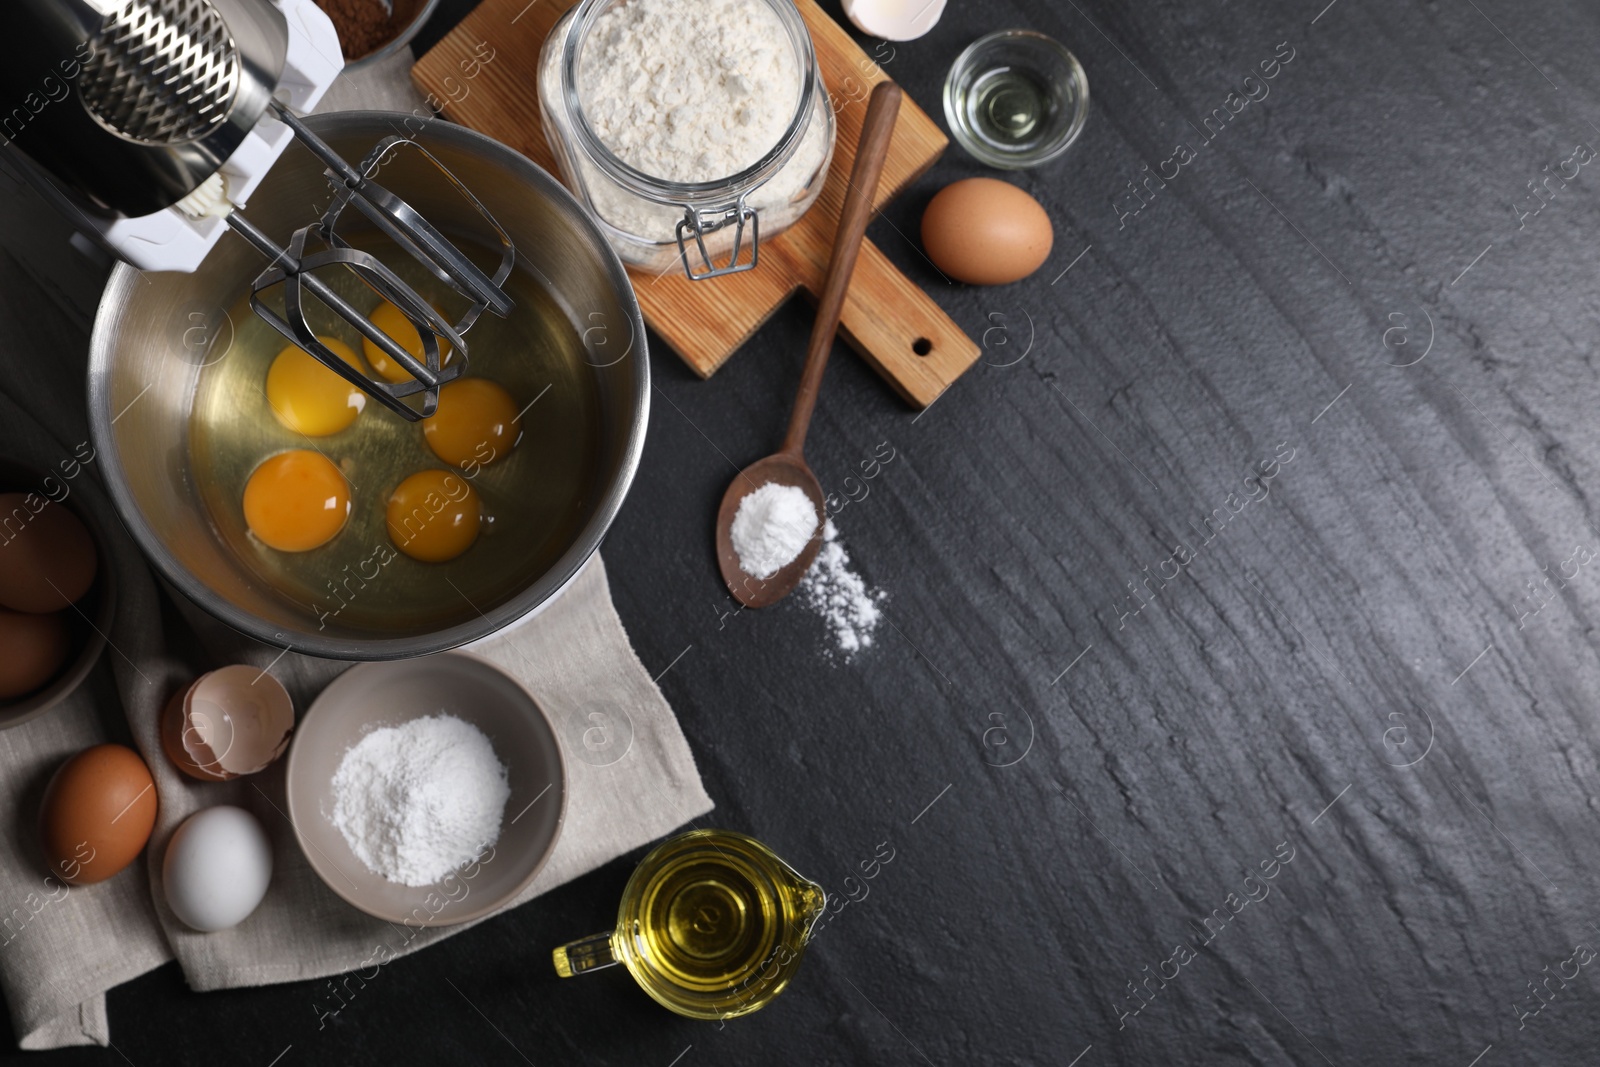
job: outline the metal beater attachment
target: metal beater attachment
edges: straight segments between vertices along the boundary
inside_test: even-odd
[[[252,283],[251,307],[282,335],[401,416],[413,422],[432,415],[437,407],[439,387],[464,373],[469,353],[463,336],[485,309],[505,318],[515,304],[502,287],[514,264],[515,250],[508,234],[469,190],[425,148],[405,136],[384,137],[354,169],[277,100],[269,106],[309,151],[325,164],[335,198],[320,220],[298,229],[283,249],[236,211],[227,216],[228,225],[273,261]],[[409,204],[370,178],[394,152],[419,152],[482,217],[501,245],[500,260],[492,278],[471,261]],[[352,246],[335,229],[342,212],[351,205],[435,277],[469,302],[469,309],[453,324],[376,256]],[[393,383],[369,377],[343,361],[318,339],[306,316],[307,293],[351,325],[411,375],[413,380]],[[395,305],[418,331],[424,355],[420,361],[316,275],[316,270],[339,265],[352,272],[379,296]],[[284,315],[263,299],[262,293],[282,284]],[[440,338],[447,340],[456,355],[449,367],[441,366]],[[421,392],[420,407],[405,401]]]

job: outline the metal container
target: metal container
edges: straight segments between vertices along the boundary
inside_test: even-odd
[[[194,483],[188,443],[192,402],[209,348],[192,344],[194,331],[211,329],[216,309],[233,306],[260,268],[259,254],[242,240],[224,240],[194,274],[144,274],[122,264],[114,270],[101,301],[91,340],[88,389],[91,432],[109,489],[124,522],[161,575],[204,610],[253,638],[307,654],[346,659],[396,659],[440,651],[482,638],[537,610],[571,581],[596,550],[620,507],[638,465],[648,418],[650,385],[643,319],[621,263],[587,213],[553,177],[514,151],[464,127],[434,121],[415,138],[474,193],[513,238],[520,268],[537,271],[584,341],[585,358],[599,386],[602,426],[594,485],[583,522],[553,566],[498,603],[478,605],[477,617],[391,633],[320,624],[314,611],[266,588],[217,534]],[[306,222],[329,194],[321,166],[307,153],[292,149],[277,164],[248,203],[247,213],[263,229],[284,234]],[[394,184],[420,212],[446,233],[472,226],[471,207],[439,172],[425,168],[409,175],[394,171]],[[403,128],[408,116],[378,112],[350,112],[310,118],[309,126],[347,158],[359,159],[383,136]]]

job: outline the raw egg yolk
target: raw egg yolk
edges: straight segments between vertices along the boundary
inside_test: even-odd
[[[520,435],[518,413],[511,395],[502,387],[485,379],[465,378],[444,385],[440,391],[436,413],[423,421],[424,436],[429,447],[444,462],[459,467],[489,464],[509,453]]]
[[[244,491],[243,507],[246,523],[253,534],[270,547],[285,552],[302,552],[321,546],[333,538],[344,526],[350,511],[349,485],[332,461],[312,450],[295,450],[274,455],[259,465],[249,478]]]
[[[386,517],[389,537],[400,550],[412,558],[425,562],[443,562],[459,556],[473,544],[480,530],[481,512],[478,494],[462,475],[448,471],[429,469],[407,477],[388,498]]]
[[[398,307],[385,300],[368,316],[375,326],[394,340],[418,361],[425,364],[424,351],[420,334],[415,326]],[[392,384],[413,380],[410,372],[389,357],[370,339],[363,337],[363,350],[374,371]],[[441,336],[438,340],[441,367],[448,366],[453,355],[451,343]]]
[[[267,374],[266,391],[269,402],[277,418],[290,429],[308,436],[323,436],[338,432],[348,427],[362,411],[366,402],[366,394],[357,386],[341,377],[310,354],[297,346],[289,346],[277,355]],[[319,340],[349,366],[360,369],[355,353],[347,344],[334,338],[319,336]]]

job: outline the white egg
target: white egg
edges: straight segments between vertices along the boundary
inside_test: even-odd
[[[271,880],[273,859],[271,843],[259,821],[243,808],[222,805],[204,809],[191,816],[176,830],[168,844],[163,864],[163,878],[168,905],[179,919],[196,930],[210,932],[231,928],[246,919],[260,904]]]

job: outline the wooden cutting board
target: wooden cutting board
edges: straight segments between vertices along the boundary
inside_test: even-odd
[[[761,243],[759,264],[753,271],[700,282],[689,281],[680,271],[660,276],[633,272],[634,285],[648,324],[702,377],[710,377],[796,290],[820,291],[871,87],[887,76],[813,0],[796,0],[813,38],[822,72],[836,109],[837,143],[828,179],[816,205],[786,233]],[[443,105],[445,116],[515,148],[552,173],[559,173],[544,135],[536,86],[538,57],[547,34],[573,0],[485,0],[413,67],[413,79]],[[913,405],[926,408],[977,359],[979,349],[920,287],[896,269],[869,240],[863,244],[840,325],[845,338]],[[875,203],[880,207],[926,171],[947,147],[947,139],[928,115],[907,97],[901,109]]]

